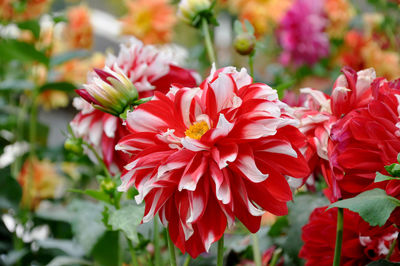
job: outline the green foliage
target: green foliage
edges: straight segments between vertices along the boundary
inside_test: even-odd
[[[109,223],[113,230],[121,230],[127,238],[129,238],[131,241],[138,242],[137,227],[140,223],[142,219],[144,212],[144,205],[138,205],[133,201],[129,201],[120,208],[122,209],[115,210],[110,213],[109,219]]]
[[[74,59],[83,58],[88,56],[89,54],[90,53],[86,50],[74,50],[72,51],[68,51],[64,53],[59,54],[54,56],[50,59],[50,67],[52,67],[60,65]]]
[[[35,39],[39,39],[40,33],[40,25],[38,20],[30,20],[26,21],[20,22],[17,24],[20,29],[28,30],[31,31],[35,38]]]
[[[384,175],[378,172],[376,172],[376,176],[374,182],[379,182],[393,180],[400,180],[400,178],[389,176]]]
[[[87,201],[79,200],[74,200],[69,204],[69,209],[71,212],[71,218],[72,228],[77,240],[87,253],[91,252],[96,244],[99,240],[106,232],[106,228],[102,221],[102,217],[103,205],[99,203],[95,203]]]
[[[8,39],[0,39],[0,58],[7,60],[18,60],[22,62],[27,62],[29,63],[34,62],[38,62],[48,66],[49,60],[47,56],[43,52],[36,49],[34,45],[16,40]]]
[[[48,82],[50,83],[46,83],[39,88],[39,91],[42,92],[48,90],[56,90],[60,91],[71,92],[77,89],[77,88],[74,84],[67,82]]]
[[[15,178],[11,177],[10,173],[6,173],[7,171],[3,169],[0,169],[0,182],[0,209],[6,209],[11,208],[15,210],[17,210],[22,196],[22,191],[21,187]]]
[[[367,264],[367,266],[396,266],[400,265],[400,263],[396,263],[381,259],[381,260],[370,262],[372,263]]]
[[[328,200],[321,195],[317,194],[301,194],[295,196],[293,202],[288,203],[289,212],[288,216],[289,226],[290,226],[287,232],[287,236],[282,246],[286,254],[287,254],[294,264],[299,265],[301,260],[298,258],[298,254],[303,244],[301,237],[301,228],[308,222],[310,214],[315,208],[325,206],[329,204]]]
[[[0,82],[0,91],[3,92],[20,92],[32,90],[34,87],[34,83],[28,80],[21,80],[9,79]]]
[[[384,190],[376,188],[372,190],[366,191],[360,194],[353,198],[348,199],[339,201],[331,204],[329,208],[337,207],[341,208],[345,208],[357,213],[367,222],[372,226],[380,226],[384,225],[392,212],[397,206],[400,206],[400,200],[390,196],[388,196]]]
[[[101,265],[120,265],[120,235],[118,231],[107,231],[99,240],[93,248],[91,254],[97,263]]]

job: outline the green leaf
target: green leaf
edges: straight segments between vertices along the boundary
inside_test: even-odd
[[[79,244],[73,241],[69,240],[59,239],[54,239],[49,238],[42,240],[38,240],[37,243],[40,248],[47,249],[57,249],[63,251],[66,255],[78,257],[83,257],[85,254],[85,252]]]
[[[243,28],[242,24],[239,20],[235,20],[234,25],[234,31],[236,34],[237,35],[238,35],[242,33],[243,33]]]
[[[50,59],[50,66],[56,66],[64,63],[73,59],[79,58],[83,58],[88,56],[89,55],[89,51],[87,50],[73,50],[75,51],[70,51],[57,55],[56,55]]]
[[[21,92],[31,90],[35,87],[33,86],[35,86],[33,82],[26,80],[5,80],[1,82],[0,83],[0,91],[5,92]]]
[[[393,163],[393,164],[385,166],[386,171],[391,175],[395,177],[400,177],[400,164]]]
[[[252,35],[254,35],[255,31],[254,28],[251,23],[247,20],[245,20],[246,31]]]
[[[300,259],[298,256],[300,249],[303,245],[301,237],[301,228],[308,222],[310,214],[315,208],[328,205],[329,201],[321,195],[317,194],[301,194],[295,196],[293,201],[288,203],[289,212],[288,217],[289,225],[286,237],[282,246],[285,252],[290,258],[292,262],[288,262],[288,265],[300,265]]]
[[[77,89],[77,88],[74,84],[67,82],[50,82],[43,85],[39,88],[39,91],[42,92],[48,90],[56,90],[60,91],[71,92]]]
[[[38,21],[39,20],[28,20],[30,21],[26,21],[20,22],[17,24],[20,29],[28,30],[31,31],[35,38],[35,39],[39,39],[40,35],[40,25]]]
[[[57,256],[46,265],[49,266],[61,266],[80,265],[93,265],[93,263],[89,261],[82,259],[74,257],[62,256]]]
[[[396,266],[400,265],[400,263],[397,263],[391,262],[383,259],[379,259],[381,260],[370,262],[372,263],[367,264],[367,266]]]
[[[71,192],[78,193],[90,196],[91,197],[100,201],[102,201],[111,204],[111,200],[108,194],[102,191],[88,189],[86,190],[72,189],[68,190]]]
[[[392,212],[397,206],[400,206],[400,200],[390,196],[388,196],[384,190],[376,188],[372,190],[366,191],[356,196],[356,197],[336,202],[330,205],[328,209],[335,207],[344,208],[348,209],[359,214],[362,218],[372,226],[380,226],[384,225]]]
[[[131,241],[138,242],[137,227],[140,223],[143,217],[144,211],[144,206],[140,205],[137,205],[134,201],[130,201],[129,204],[125,204],[122,208],[114,211],[110,213],[109,219],[109,223],[113,230],[120,230],[124,233],[126,237],[130,239]]]
[[[0,209],[6,209],[13,208],[14,210],[18,210],[20,200],[21,200],[22,195],[22,191],[21,187],[15,178],[11,177],[11,175],[7,174],[8,173],[4,174],[2,170],[0,176]]]
[[[93,249],[91,254],[96,262],[96,265],[121,265],[119,254],[120,254],[120,241],[119,232],[115,231],[107,231],[100,239]]]
[[[374,182],[379,182],[391,180],[400,180],[400,178],[389,176],[384,175],[378,172],[376,172],[376,176]]]
[[[47,56],[42,52],[38,50],[31,44],[10,39],[4,39],[0,41],[0,58],[7,60],[19,60],[23,62],[38,62],[47,65],[49,64],[49,60]]]
[[[278,218],[272,226],[271,225],[269,232],[268,230],[268,235],[271,237],[277,237],[281,235],[283,231],[284,228],[288,227],[289,224],[287,216],[280,216],[282,217],[278,217]]]
[[[75,200],[67,207],[71,212],[71,219],[72,229],[77,240],[87,253],[91,252],[93,248],[99,240],[105,233],[106,229],[102,221],[102,217],[103,205],[99,203],[95,203],[81,200]]]

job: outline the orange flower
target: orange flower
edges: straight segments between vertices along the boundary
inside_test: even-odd
[[[36,209],[41,201],[45,199],[55,198],[59,192],[62,184],[62,177],[56,172],[55,165],[48,160],[44,160],[40,161],[36,158],[32,159],[33,160],[27,159],[25,162],[19,175],[18,180],[22,188],[23,194],[22,198],[21,205],[32,210]]]
[[[91,49],[93,42],[93,30],[92,26],[90,22],[90,13],[88,7],[84,5],[79,5],[69,9],[67,14],[68,20],[68,24],[66,28],[67,39],[69,43],[70,48],[75,49]]]
[[[261,36],[273,30],[274,26],[276,26],[291,5],[293,1],[291,0],[247,0],[249,1],[242,0],[238,0],[234,3],[235,9],[239,11],[239,19],[243,21],[243,20],[247,20],[253,25],[255,29],[255,33],[257,37]]]
[[[172,29],[176,22],[175,12],[173,8],[169,5],[167,0],[126,0],[126,4],[128,8],[128,14],[122,18],[122,33],[128,35],[133,35],[147,44],[150,43],[166,43],[170,41],[172,37]]]
[[[348,0],[325,0],[325,9],[328,16],[329,24],[328,22],[327,32],[331,38],[339,38],[343,37],[351,19],[354,17],[355,13],[354,9]]]
[[[68,106],[69,100],[67,93],[62,91],[54,90],[46,90],[40,94],[38,99],[39,103],[44,109],[48,111],[48,110],[55,109]]]
[[[47,0],[27,0],[25,8],[21,12],[14,9],[13,5],[22,1],[14,0],[0,0],[0,20],[26,21],[27,20],[34,19],[38,17],[43,13],[47,11],[51,1]]]

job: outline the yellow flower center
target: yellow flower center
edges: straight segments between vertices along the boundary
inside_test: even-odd
[[[200,121],[200,122],[195,123],[189,127],[190,128],[185,131],[185,135],[193,139],[199,140],[209,129],[209,128],[208,124],[204,121]]]

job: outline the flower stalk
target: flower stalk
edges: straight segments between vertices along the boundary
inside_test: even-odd
[[[159,230],[158,215],[156,215],[153,222],[154,224],[154,240],[155,256],[155,265],[158,266],[162,265],[161,258],[160,246],[159,239]]]
[[[253,249],[253,253],[254,261],[256,266],[261,266],[261,257],[259,245],[259,240],[257,234],[251,234],[252,240]]]
[[[223,262],[224,246],[224,236],[222,236],[220,240],[218,242],[218,247],[217,262],[217,266],[223,266]]]
[[[175,251],[175,249],[174,244],[173,244],[168,231],[168,227],[166,230],[168,245],[168,246],[170,261],[170,265],[173,266],[177,266]]]
[[[340,265],[341,253],[342,248],[343,230],[343,208],[338,208],[337,219],[336,239],[335,250],[333,264],[333,266],[338,266]]]
[[[209,30],[209,26],[206,18],[203,17],[202,20],[202,29],[205,39],[205,43],[208,56],[211,63],[213,63],[217,64],[217,63],[214,51],[213,45],[211,40],[211,36]]]

